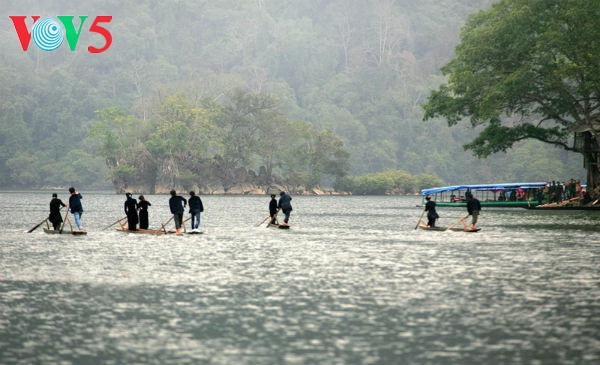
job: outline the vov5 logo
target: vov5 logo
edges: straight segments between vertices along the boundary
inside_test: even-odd
[[[8,16],[12,21],[19,40],[24,51],[28,50],[32,38],[37,47],[44,51],[50,52],[59,48],[66,36],[67,41],[71,51],[75,51],[85,22],[89,16],[79,16],[80,21],[79,28],[75,29],[73,22],[74,16],[57,16],[60,23],[52,18],[44,18],[40,19],[40,16],[30,16],[33,20],[33,26],[30,32],[25,21],[28,16]],[[96,16],[89,29],[89,33],[96,33],[100,35],[104,38],[105,42],[103,46],[99,48],[92,46],[88,46],[88,52],[93,53],[100,53],[105,51],[112,45],[112,36],[109,30],[98,24],[108,23],[112,20],[112,16]]]

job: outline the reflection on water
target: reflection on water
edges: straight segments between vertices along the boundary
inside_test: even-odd
[[[0,230],[0,364],[395,364],[412,363],[439,364],[594,364],[600,362],[600,334],[599,215],[595,212],[537,212],[520,209],[486,209],[480,218],[481,232],[474,234],[413,230],[421,211],[417,197],[295,197],[291,231],[255,227],[267,214],[268,197],[202,197],[207,211],[202,216],[203,235],[177,237],[130,235],[101,229],[123,216],[121,195],[84,193],[84,224],[90,233],[85,237],[47,235],[39,230],[31,234],[22,233],[45,217],[50,194],[2,193],[0,198],[3,226]],[[151,228],[169,219],[167,196],[149,196]],[[462,209],[440,208],[440,225],[449,226],[465,214]]]

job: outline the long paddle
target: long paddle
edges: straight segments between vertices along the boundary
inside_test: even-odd
[[[425,213],[425,211],[424,209],[414,229],[416,230],[421,222],[423,217]]]
[[[450,225],[446,230],[449,230],[455,226],[460,222],[464,222],[465,219],[468,218],[469,215],[468,215],[464,217],[462,217],[456,222]]]
[[[168,221],[161,225],[162,229],[163,230],[166,235],[167,233],[165,226],[175,217],[173,216],[171,216],[171,217]]]
[[[65,216],[63,220],[63,222],[59,231],[59,235],[60,233],[61,235],[64,228],[65,222],[67,220],[69,212],[69,206],[66,207],[66,212]]]
[[[46,222],[48,218],[46,218],[40,222],[36,225],[27,231],[26,233],[30,233],[37,229],[40,226],[45,222]]]
[[[257,226],[257,227],[263,224],[266,220],[270,218],[270,216],[267,216],[265,219],[255,226]]]
[[[125,218],[122,218],[116,221],[110,225],[102,229],[103,230],[105,230],[115,225],[116,224],[121,222],[122,221],[127,219],[127,217],[123,217]]]

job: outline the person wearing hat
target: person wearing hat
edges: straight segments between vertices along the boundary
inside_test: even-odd
[[[137,224],[139,220],[138,215],[138,205],[136,199],[132,198],[132,194],[128,192],[126,195],[126,200],[124,203],[124,211],[127,216],[128,226],[128,230],[133,231],[137,231]]]
[[[269,205],[269,214],[271,219],[269,224],[276,225],[278,224],[277,217],[278,207],[278,203],[276,198],[276,194],[271,194],[271,199]]]
[[[67,207],[61,200],[57,198],[57,193],[52,193],[52,199],[49,205],[50,207],[50,213],[48,219],[52,224],[55,231],[60,230],[61,223],[63,222],[62,216],[60,212],[61,207]]]
[[[148,229],[149,225],[148,211],[148,207],[152,205],[143,195],[141,195],[137,198],[139,199],[138,203],[139,221],[139,228],[142,229]]]
[[[479,200],[473,196],[471,192],[466,192],[465,196],[467,203],[466,205],[468,213],[472,218],[471,227],[470,225],[470,230],[475,230],[478,219],[479,214],[481,210],[481,205]],[[467,228],[465,222],[464,224],[464,219],[462,219],[463,223],[463,226],[466,231]]]
[[[427,225],[429,227],[435,227],[435,222],[439,217],[439,216],[436,211],[436,205],[435,201],[431,200],[431,196],[426,196],[426,200],[425,209],[424,209],[427,213],[428,222]]]
[[[278,208],[281,209],[285,216],[284,220],[282,224],[283,225],[289,225],[289,219],[291,212],[293,209],[291,203],[292,197],[288,194],[281,190],[278,204]]]

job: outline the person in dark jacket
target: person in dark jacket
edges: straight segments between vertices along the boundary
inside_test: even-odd
[[[169,205],[171,213],[174,215],[174,219],[176,228],[176,234],[181,234],[181,227],[183,223],[183,216],[185,209],[187,205],[187,200],[182,197],[177,195],[175,190],[171,190],[170,193],[171,197],[169,200]]]
[[[467,192],[465,195],[467,202],[466,206],[468,213],[472,218],[470,229],[475,231],[478,219],[481,209],[481,205],[479,200],[473,196],[471,192]],[[463,220],[463,225],[466,231],[466,225]]]
[[[189,192],[190,197],[188,201],[189,208],[189,212],[191,215],[191,220],[192,232],[198,232],[199,230],[201,219],[200,215],[204,210],[202,201],[199,196],[197,196],[193,190]]]
[[[277,220],[278,204],[276,197],[276,194],[271,194],[271,200],[269,204],[269,214],[271,219],[269,224],[276,225],[278,224]]]
[[[133,198],[131,193],[126,193],[126,200],[124,203],[124,211],[127,216],[128,226],[128,230],[133,231],[137,231],[137,223],[139,222],[138,213],[138,205],[137,200]]]
[[[73,214],[76,225],[79,231],[84,231],[82,224],[81,218],[83,211],[81,202],[82,196],[74,187],[70,187],[69,190],[70,194],[69,201],[69,207],[72,214]]]
[[[278,204],[278,208],[283,212],[285,216],[284,220],[283,225],[289,225],[289,219],[291,212],[293,209],[291,203],[292,197],[284,192],[285,191],[281,191],[279,200]]]
[[[146,198],[142,195],[141,194],[138,198],[139,226],[140,229],[148,229],[149,225],[148,211],[148,207],[151,206],[151,203],[145,199]]]
[[[439,217],[439,216],[436,211],[436,205],[435,201],[431,200],[431,196],[426,196],[425,200],[426,198],[425,210],[427,213],[428,222],[427,225],[429,227],[435,227],[435,222]]]
[[[63,219],[60,211],[61,207],[67,207],[61,200],[57,198],[57,194],[53,192],[52,199],[49,205],[50,209],[50,213],[48,219],[52,224],[55,231],[59,230]]]

